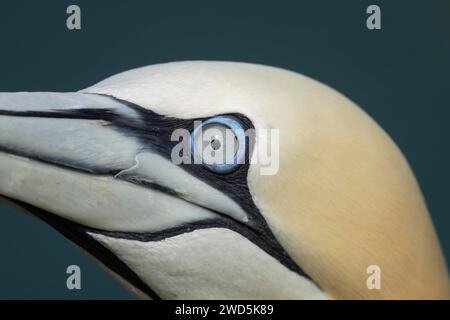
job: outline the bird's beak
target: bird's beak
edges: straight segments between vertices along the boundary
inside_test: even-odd
[[[151,133],[146,132],[148,124],[143,121],[141,112],[124,102],[108,96],[83,93],[57,93],[40,92],[36,93],[0,93],[0,195],[36,206],[64,218],[90,227],[112,231],[151,232],[195,221],[216,218],[218,211],[244,222],[247,218],[245,212],[235,203],[218,191],[192,176],[156,151],[148,141],[161,140],[158,128],[152,127]]]

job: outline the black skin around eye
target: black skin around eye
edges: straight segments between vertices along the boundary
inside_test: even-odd
[[[234,201],[248,214],[249,220],[256,238],[256,242],[262,241],[266,247],[265,251],[277,258],[280,262],[290,269],[309,278],[284,250],[275,238],[252,198],[247,182],[247,177],[250,165],[249,160],[253,151],[253,146],[255,142],[255,136],[245,136],[245,156],[244,163],[238,165],[234,171],[223,173],[213,172],[202,165],[188,164],[179,165],[187,172],[228,196]],[[111,97],[132,109],[139,114],[139,121],[121,116],[115,115],[112,111],[105,115],[110,126],[124,134],[137,138],[144,146],[143,152],[146,148],[170,160],[172,148],[179,142],[171,141],[171,134],[175,129],[183,128],[192,132],[194,128],[194,121],[204,121],[210,118],[182,119],[164,116],[126,101]],[[245,115],[238,113],[215,115],[214,118],[219,116],[231,118],[239,123],[245,132],[249,129],[254,129],[254,125]]]

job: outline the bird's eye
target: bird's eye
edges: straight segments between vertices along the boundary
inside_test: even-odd
[[[238,168],[240,164],[244,164],[246,142],[244,130],[241,124],[236,120],[230,117],[218,116],[201,122],[201,125],[196,126],[191,137],[191,149],[195,163],[201,163],[210,170],[217,173],[228,173]]]

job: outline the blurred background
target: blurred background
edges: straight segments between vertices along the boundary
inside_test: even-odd
[[[91,85],[109,76],[132,68],[158,63],[182,60],[223,60],[259,63],[293,70],[318,80],[336,89],[357,103],[387,131],[406,156],[421,186],[447,259],[450,260],[450,213],[449,190],[450,172],[449,127],[450,105],[450,1],[316,1],[120,1],[9,1],[0,3],[0,91],[75,91]],[[0,209],[0,299],[121,299],[134,298],[106,272],[80,250],[44,223],[1,204]],[[82,272],[82,290],[66,290],[66,267],[72,264],[80,265]],[[71,31],[66,28],[66,7],[76,3],[81,9],[81,30]],[[366,7],[376,3],[381,9],[381,30],[367,30],[366,25]]]

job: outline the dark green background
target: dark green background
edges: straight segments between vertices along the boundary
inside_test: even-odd
[[[449,89],[450,53],[450,1],[228,1],[60,1],[2,1],[0,5],[0,91],[74,91],[93,84],[108,76],[131,68],[168,61],[200,59],[242,61],[272,65],[289,69],[308,75],[329,85],[348,96],[369,113],[392,137],[407,157],[418,179],[425,196],[447,258],[450,258],[450,209],[448,183],[450,179],[449,125],[450,107]],[[0,298],[133,298],[130,294],[77,248],[43,223],[2,205],[0,209]],[[365,28],[366,7],[374,2],[382,8],[382,31],[370,31]],[[65,286],[66,277],[65,270],[68,264],[78,264],[82,270],[82,291],[68,291]],[[70,4],[79,4],[82,11],[82,31],[68,31],[65,25],[66,7]]]

